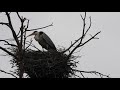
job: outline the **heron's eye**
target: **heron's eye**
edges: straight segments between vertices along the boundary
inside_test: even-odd
[[[42,33],[44,32],[40,32],[40,35],[44,34]]]

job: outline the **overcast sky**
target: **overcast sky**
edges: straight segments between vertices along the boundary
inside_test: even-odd
[[[78,69],[85,70],[90,71],[88,70],[97,71],[107,75],[110,74],[110,77],[117,78],[115,77],[120,77],[120,70],[119,72],[120,66],[120,58],[119,53],[120,55],[120,50],[119,45],[120,47],[120,40],[119,42],[120,36],[120,12],[87,12],[87,25],[89,25],[89,16],[91,16],[92,20],[92,26],[87,36],[87,37],[91,37],[88,35],[91,34],[93,35],[98,32],[101,31],[101,32],[97,37],[101,38],[100,39],[96,39],[91,41],[83,47],[80,53],[77,54],[83,56],[78,60],[80,60],[80,64],[78,65]],[[82,20],[80,16],[80,14],[84,15],[84,13],[82,12],[22,12],[19,14],[30,20],[30,22],[29,29],[42,27],[51,24],[53,21],[53,26],[45,29],[42,29],[52,40],[55,44],[58,49],[59,47],[60,46],[64,46],[66,49],[71,43],[71,41],[73,41],[80,37],[80,35],[82,31]],[[11,57],[0,56],[0,68],[9,72],[11,66],[8,61],[10,58]],[[9,29],[4,26],[1,26],[0,24],[0,39],[3,39],[12,37],[12,35]],[[17,29],[20,23],[18,21],[16,14],[11,14],[12,16],[13,23],[15,28]],[[41,48],[41,46],[36,42],[33,37],[29,37],[28,40],[29,40],[32,38],[34,40],[33,42],[37,47]],[[9,75],[5,75],[7,74],[0,73],[0,78],[12,77]],[[6,16],[5,18],[3,14],[1,15],[0,16],[0,21],[6,21]],[[0,50],[0,54],[3,54],[3,51]],[[26,34],[30,34],[32,32],[30,32]],[[0,44],[0,45],[4,45],[2,44]]]

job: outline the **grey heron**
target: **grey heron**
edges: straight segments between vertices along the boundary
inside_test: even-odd
[[[37,42],[38,40],[38,43],[43,47],[41,48],[45,48],[47,50],[56,50],[56,48],[54,44],[51,39],[50,39],[48,35],[41,31],[40,32],[36,31],[33,32],[33,33],[27,36],[28,37],[34,35],[35,35],[34,38]]]

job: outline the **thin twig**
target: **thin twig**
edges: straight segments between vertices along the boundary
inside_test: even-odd
[[[15,55],[4,48],[0,46],[0,49],[12,56],[17,59],[18,59]]]
[[[0,40],[0,43],[2,41],[6,43],[8,43],[3,45],[8,45],[16,47],[18,46],[14,44],[10,44],[8,41],[4,40]]]
[[[9,23],[0,22],[1,25],[5,25],[9,27]]]
[[[39,28],[26,30],[27,31],[33,31],[46,28],[52,26],[53,26],[53,22],[52,24]]]
[[[82,37],[78,38],[80,39],[74,40],[76,41],[72,44],[64,51],[62,52],[64,53],[73,47]]]
[[[12,34],[19,48],[19,41],[17,37],[16,33],[12,25],[11,18],[8,12],[6,12],[7,18],[9,23],[9,27],[12,32]]]
[[[24,49],[27,50],[31,45],[33,40],[32,39],[29,43],[29,45]]]
[[[100,33],[102,32],[100,31],[97,33],[89,39],[80,45],[81,46],[85,45],[87,43],[91,40],[95,38],[95,36],[96,36]]]
[[[89,17],[90,21],[90,24],[88,28],[85,33],[85,36],[89,30],[90,30],[92,22],[91,21],[91,17]]]
[[[67,50],[68,51],[79,41],[81,42],[78,44],[81,44],[83,39],[87,33],[91,26],[91,16],[90,19],[90,23],[89,27],[85,33],[85,29],[86,23],[85,24],[86,15],[86,11],[85,14],[84,19],[82,15],[80,15],[83,21],[83,29],[82,36],[76,40],[75,41],[74,43],[69,46],[69,48],[68,48],[64,51],[63,52],[64,54]]]
[[[33,44],[32,43],[30,44],[30,42],[29,41],[26,42],[27,45],[30,45],[29,47],[31,46],[32,47],[38,50],[38,51],[42,51],[36,47],[37,47]],[[27,42],[28,42],[28,43]],[[29,44],[28,44],[29,43]]]
[[[92,73],[100,75],[100,77],[106,76],[104,77],[110,78],[109,75],[105,75],[99,72],[95,71],[84,71],[73,69],[75,71],[82,73],[91,73],[92,75]]]
[[[94,36],[92,36],[92,37],[83,43],[82,42],[88,31],[90,30],[91,27],[91,17],[88,18],[90,19],[90,24],[86,31],[85,31],[86,28],[86,12],[85,12],[85,15],[83,19],[83,16],[81,15],[81,17],[83,21],[83,32],[82,32],[82,36],[77,40],[67,50],[68,50],[74,46],[75,43],[77,43],[78,41],[79,43],[73,48],[73,50],[69,53],[68,58],[73,54],[74,51],[80,47],[84,45],[89,42],[90,40],[95,39],[95,36],[97,36],[101,31],[95,34]],[[79,42],[80,41],[80,42]]]
[[[13,77],[18,78],[18,77],[11,73],[9,73],[3,70],[0,70],[0,72],[2,72],[6,74],[12,75]]]

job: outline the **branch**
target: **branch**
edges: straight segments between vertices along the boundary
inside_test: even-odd
[[[82,46],[89,42],[90,41],[96,37],[94,36],[97,36],[100,32],[101,34],[101,31],[97,33],[85,42],[79,46]]]
[[[24,44],[24,54],[25,52],[25,51],[29,46],[26,48],[25,48],[26,36],[26,31],[29,25],[29,21],[28,19],[27,26],[25,29],[24,38],[24,42],[23,40]],[[32,41],[31,42],[32,44]],[[31,45],[31,44],[30,43],[30,45]]]
[[[108,78],[110,78],[109,75],[105,75],[99,72],[93,71],[84,71],[72,69],[75,71],[82,73],[89,73],[93,74],[91,73],[98,74],[99,74],[101,78],[104,76]]]
[[[80,39],[80,44],[81,44],[84,37],[87,33],[91,27],[91,22],[92,24],[91,19],[91,17],[89,17],[90,19],[90,24],[87,30],[86,29],[86,33],[85,30],[86,22],[85,24],[86,15],[86,11],[85,14],[84,19],[82,15],[81,16],[81,17],[83,21],[83,32],[81,37],[76,40],[75,41],[73,44],[71,44],[69,48],[68,48],[64,51],[63,52],[64,54],[67,50],[68,52],[70,48],[71,49]]]
[[[76,49],[84,45],[90,41],[96,37],[94,36],[97,36],[101,31],[97,33],[92,37],[88,40],[82,44],[80,43],[72,50],[68,56],[68,58],[71,56]]]
[[[9,23],[0,22],[1,25],[5,25],[9,27]]]
[[[33,40],[32,39],[29,43],[29,45],[24,49],[27,50],[31,45]]]
[[[30,46],[38,50],[38,51],[42,51],[33,44],[31,43],[33,42],[26,41],[29,42],[25,44],[29,45],[30,45],[29,48]],[[28,44],[28,43],[29,43],[30,44]]]
[[[12,75],[13,77],[17,78],[19,78],[14,75],[14,74],[6,72],[7,71],[0,70],[0,72],[2,72],[6,74]]]
[[[88,28],[85,33],[85,36],[89,30],[90,30],[92,22],[91,21],[91,17],[89,17],[90,21],[90,24]]]
[[[80,43],[78,44],[81,44],[83,40],[83,38],[84,38],[86,34],[85,33],[86,22],[85,18],[86,20],[86,11],[85,14],[84,19],[82,16],[83,22],[83,31],[82,36],[80,40]]]
[[[51,24],[50,25],[39,28],[26,30],[27,31],[34,31],[39,29],[43,29],[48,27],[53,26],[53,23]]]
[[[85,11],[85,14],[84,18],[81,14],[81,17],[83,21],[83,29],[82,36],[72,44],[71,45],[69,48],[64,51],[65,52],[72,48],[77,42],[79,42],[73,49],[70,53],[69,52],[68,58],[72,55],[75,50],[89,42],[90,40],[95,39],[96,39],[95,36],[99,34],[101,31],[97,33],[89,39],[83,43],[82,42],[87,33],[90,29],[91,27],[91,22],[92,24],[91,19],[91,17],[89,17],[90,21],[90,24],[86,31],[85,32],[86,26],[86,13]]]
[[[0,46],[0,49],[12,56],[17,59],[18,59],[15,55],[4,48]]]
[[[18,17],[22,23],[22,18],[20,16],[18,12],[16,12],[18,16]]]
[[[18,12],[16,12],[18,17],[22,23],[26,20],[26,18],[20,17],[20,16]]]
[[[53,24],[53,23],[49,25],[44,27],[33,29],[28,29],[30,30],[26,29],[23,33],[24,33],[28,31],[33,31],[46,28],[54,25]],[[17,35],[19,39],[21,36],[22,35],[18,36],[20,32],[20,30],[18,34]],[[29,23],[28,22],[28,24],[29,24]],[[28,27],[27,26],[27,28],[28,28]]]
[[[9,25],[10,30],[11,28],[12,34],[13,36],[18,46],[19,46],[19,41],[16,34],[14,29],[13,28],[10,16],[8,12],[6,12],[6,14],[8,19]]]
[[[4,40],[0,40],[0,43],[2,41],[6,43],[8,43],[3,45],[8,45],[18,47],[16,45],[12,44],[11,45],[8,41]]]

